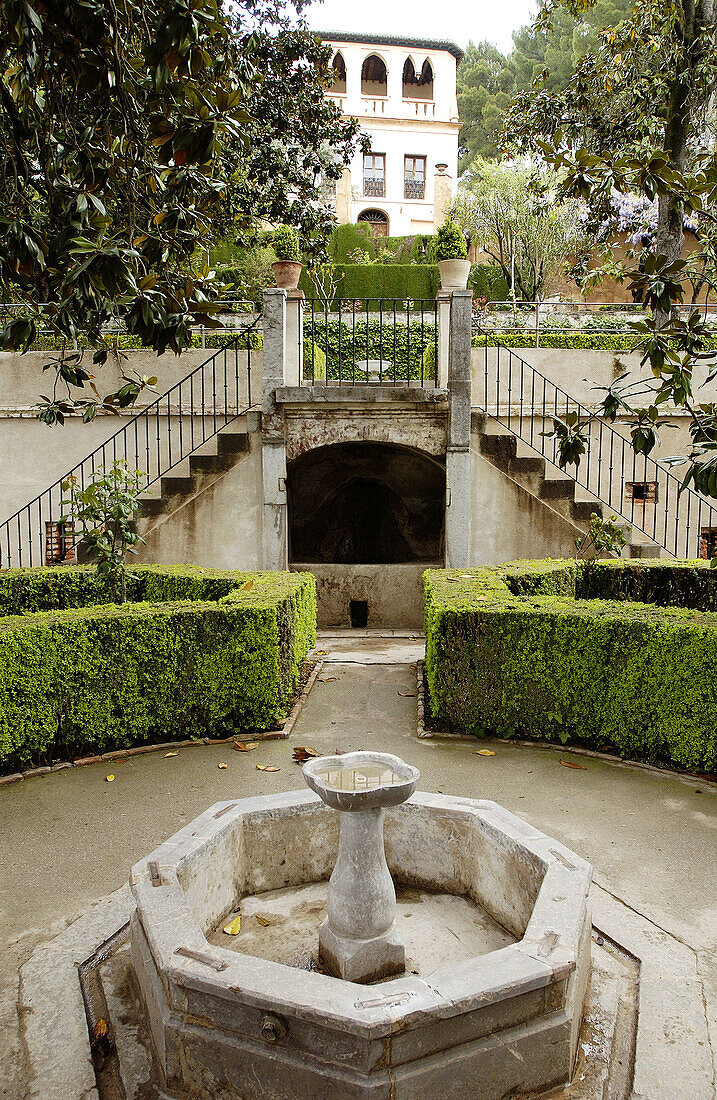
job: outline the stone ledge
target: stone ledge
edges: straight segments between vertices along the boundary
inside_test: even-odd
[[[276,404],[306,406],[402,405],[413,406],[419,405],[444,406],[447,410],[448,398],[448,390],[432,387],[380,385],[376,384],[352,385],[279,387],[275,391]]]

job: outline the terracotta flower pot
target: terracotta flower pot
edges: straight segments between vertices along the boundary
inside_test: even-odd
[[[272,268],[277,286],[282,289],[292,290],[297,288],[303,265],[299,262],[286,260],[280,260],[272,263]]]
[[[439,260],[438,265],[441,282],[441,288],[445,290],[460,289],[467,289],[467,283],[471,268],[471,262],[466,259],[449,259],[440,261]]]

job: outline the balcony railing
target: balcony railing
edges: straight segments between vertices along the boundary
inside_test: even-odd
[[[423,181],[405,179],[404,196],[407,199],[414,199],[423,200],[425,196],[425,182]]]
[[[367,197],[385,197],[385,180],[380,178],[364,177],[364,195]]]

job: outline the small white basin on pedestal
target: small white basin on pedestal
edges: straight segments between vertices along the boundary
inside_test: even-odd
[[[384,807],[400,805],[414,793],[420,772],[393,755],[370,752],[355,752],[348,754],[315,758],[305,764],[303,770],[307,784],[329,806],[341,813],[338,856],[329,882],[327,916],[320,928],[319,955],[333,974],[346,980],[365,983],[403,972],[405,968],[405,947],[398,937],[395,926],[396,900],[394,884],[385,859],[383,821]]]

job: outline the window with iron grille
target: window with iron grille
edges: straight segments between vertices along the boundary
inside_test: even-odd
[[[76,560],[74,522],[45,521],[45,565],[52,565]]]
[[[364,195],[368,197],[385,197],[385,154],[372,154],[364,154],[363,161],[363,175]]]
[[[700,558],[709,559],[717,557],[717,527],[712,526],[702,527],[700,533],[700,543],[699,554]]]
[[[627,499],[632,501],[637,504],[648,504],[656,503],[658,498],[657,481],[637,481],[635,482],[626,482],[626,493]]]
[[[406,156],[404,163],[404,197],[408,199],[418,199],[423,200],[425,196],[425,186],[426,156]]]

